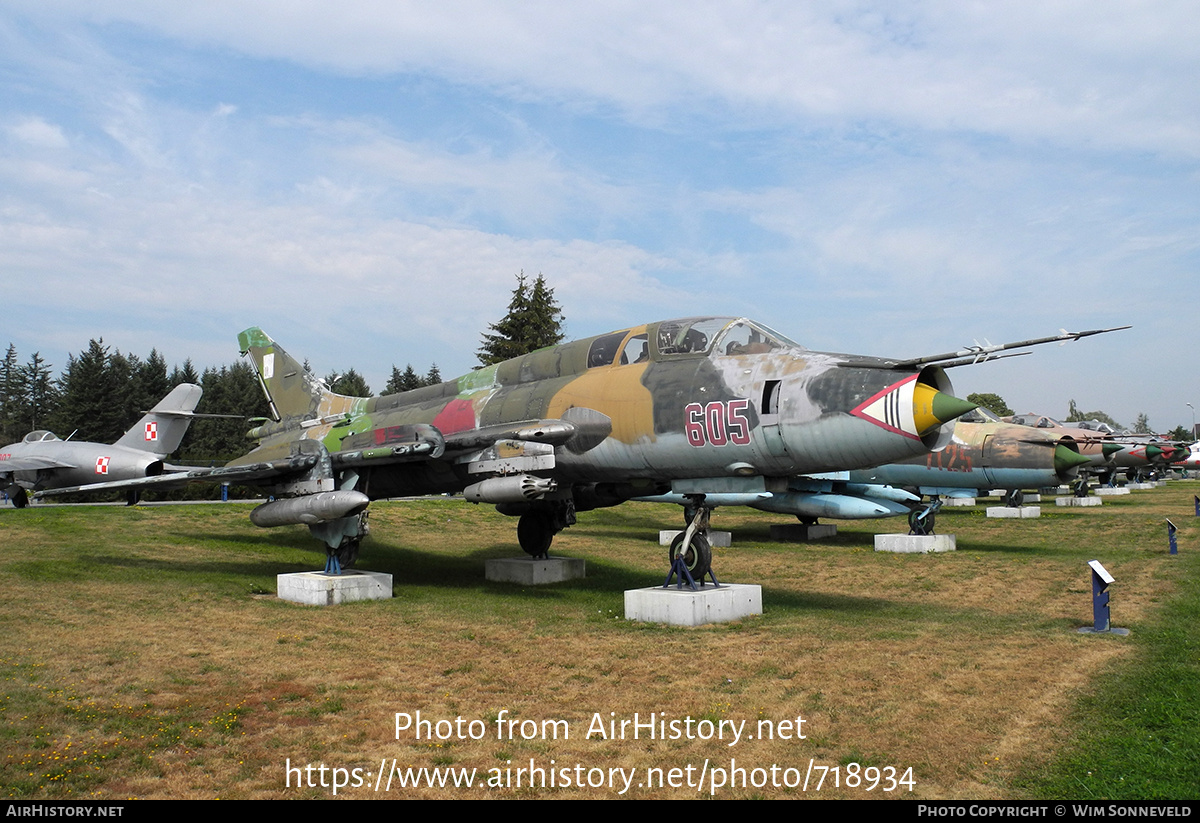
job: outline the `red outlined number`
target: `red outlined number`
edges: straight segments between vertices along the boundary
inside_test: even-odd
[[[685,408],[685,434],[689,444],[695,447],[710,445],[718,447],[728,445],[748,445],[751,441],[751,428],[748,416],[749,400],[742,398],[725,401],[712,401],[705,405],[695,402],[688,404]]]

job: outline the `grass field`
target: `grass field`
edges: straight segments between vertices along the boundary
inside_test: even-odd
[[[324,555],[302,527],[265,531],[250,526],[244,504],[146,507],[41,507],[0,510],[0,673],[0,783],[4,796],[26,798],[321,798],[333,790],[296,783],[332,781],[334,766],[370,785],[340,787],[337,797],[616,797],[623,786],[615,768],[633,776],[631,797],[708,797],[720,768],[727,774],[715,797],[1086,798],[1195,798],[1200,796],[1200,533],[1191,506],[1200,482],[1174,481],[1168,487],[1107,500],[1101,509],[1060,510],[1045,505],[1040,520],[987,520],[982,510],[943,510],[938,532],[957,535],[958,552],[924,557],[873,553],[872,534],[902,528],[900,521],[840,523],[837,538],[804,546],[769,542],[768,526],[787,519],[732,508],[717,510],[713,528],[733,530],[734,547],[713,550],[722,581],[762,583],[765,615],[731,624],[685,629],[626,622],[621,592],[661,582],[666,570],[656,531],[682,522],[678,507],[637,503],[588,514],[556,539],[554,553],[587,558],[587,580],[535,589],[484,582],[483,560],[517,554],[514,522],[487,508],[444,499],[372,504],[372,530],[358,565],[395,575],[393,600],[327,608],[303,607],[274,599],[275,574],[321,567]],[[594,720],[632,720],[633,715],[685,722],[694,733],[745,722],[740,741],[720,740],[585,737]],[[1113,624],[1133,630],[1129,637],[1080,635],[1075,629],[1091,623],[1088,559],[1099,558],[1113,574]],[[375,774],[395,768],[477,769],[477,787],[374,788]],[[417,739],[412,729],[396,732],[396,713],[465,724],[446,739]],[[556,786],[512,785],[532,760]],[[1165,518],[1179,525],[1180,556],[1168,557]],[[497,739],[497,718],[516,719],[511,739]],[[811,777],[807,792],[783,784],[797,775]],[[819,792],[809,763],[829,768]],[[888,774],[912,780],[884,793]]]

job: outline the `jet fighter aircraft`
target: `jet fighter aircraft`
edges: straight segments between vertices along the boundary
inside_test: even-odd
[[[941,450],[878,467],[790,478],[786,491],[745,496],[713,496],[706,504],[744,505],[761,510],[794,515],[803,522],[815,523],[819,517],[838,519],[866,519],[896,516],[922,514],[921,525],[927,529],[932,527],[932,516],[913,507],[925,495],[954,495],[984,489],[1010,489],[1010,502],[1018,506],[1020,490],[1064,483],[1074,480],[1078,467],[1090,463],[1071,439],[1053,437],[1017,424],[1006,424],[984,409],[975,409],[957,419],[951,441]],[[690,501],[681,495],[671,494],[645,499],[689,505]]]
[[[185,383],[177,386],[112,445],[82,441],[62,440],[50,431],[40,430],[27,434],[20,443],[11,444],[0,449],[0,486],[10,497],[17,508],[28,506],[28,492],[77,486],[81,484],[151,477],[162,474],[165,468],[164,459],[178,447],[193,417],[193,412],[202,394],[201,386]]]
[[[941,366],[990,359],[1005,348],[1099,333],[1087,332],[999,346],[975,347],[926,358],[898,360],[812,351],[745,317],[701,317],[652,323],[542,349],[441,384],[382,397],[356,398],[335,394],[258,327],[239,334],[240,350],[253,361],[274,417],[249,432],[260,445],[223,468],[183,477],[261,486],[278,498],[257,508],[250,517],[260,527],[303,523],[326,544],[332,567],[352,563],[366,530],[366,509],[371,499],[454,492],[518,518],[517,540],[529,555],[544,557],[556,533],[575,522],[576,513],[655,493],[705,494],[785,490],[789,478],[805,474],[866,467],[922,455],[949,443],[955,418],[975,407],[951,395],[951,383]],[[697,577],[707,570],[711,553],[702,533],[681,547]],[[156,478],[106,486],[160,485],[180,478]]]

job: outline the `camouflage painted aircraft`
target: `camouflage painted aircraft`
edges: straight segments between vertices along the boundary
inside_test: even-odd
[[[388,396],[355,398],[335,394],[257,327],[239,334],[240,350],[253,361],[274,415],[249,433],[260,445],[220,470],[190,473],[191,478],[260,486],[279,498],[257,508],[250,517],[260,527],[303,523],[326,544],[332,568],[353,562],[366,529],[366,509],[371,499],[460,492],[470,501],[495,504],[501,513],[518,517],[517,540],[530,556],[545,556],[556,533],[575,522],[576,512],[614,505],[636,497],[672,491],[694,496],[701,506],[707,494],[785,491],[789,478],[811,473],[866,467],[922,455],[949,443],[955,419],[975,406],[954,397],[943,367],[990,359],[1003,349],[1100,333],[1084,332],[998,346],[975,347],[925,358],[897,360],[810,351],[766,327],[743,318],[701,317],[647,324],[543,349],[440,384]],[[710,554],[702,532],[680,546],[698,575],[707,570]],[[158,485],[148,480],[115,485]]]
[[[1087,426],[1065,424],[1045,415],[1027,413],[1004,418],[1014,423],[1035,428],[1045,433],[1074,441],[1079,452],[1090,459],[1085,470],[1103,483],[1110,483],[1119,471],[1124,470],[1129,479],[1157,470],[1163,470],[1188,457],[1184,445],[1153,435],[1141,435],[1127,432],[1117,433]]]
[[[943,449],[878,467],[791,478],[786,491],[741,498],[725,497],[726,504],[746,505],[760,510],[794,515],[803,522],[814,523],[820,517],[839,519],[865,519],[907,515],[912,522],[922,495],[973,496],[978,489],[1008,489],[1010,503],[1020,505],[1020,490],[1067,483],[1075,478],[1078,467],[1089,463],[1073,441],[1030,431],[1027,427],[1005,423],[983,409],[976,409],[957,419],[951,440]],[[689,505],[682,496],[671,494],[647,499]],[[926,529],[932,529],[931,514],[924,514],[920,524]]]
[[[202,394],[201,386],[181,383],[112,445],[82,441],[62,440],[49,431],[39,430],[27,434],[20,443],[11,444],[0,449],[0,488],[8,494],[17,508],[28,506],[28,493],[107,481],[117,481],[158,476],[169,468],[163,460],[178,447],[192,419],[194,410]]]

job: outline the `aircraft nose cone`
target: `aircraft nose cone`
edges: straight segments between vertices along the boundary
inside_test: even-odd
[[[913,402],[914,422],[918,433],[923,434],[934,428],[957,418],[976,408],[977,404],[963,400],[924,384],[920,384],[914,392]]]
[[[1104,458],[1107,459],[1118,452],[1122,451],[1126,446],[1123,444],[1109,442],[1101,445],[1101,448]]]
[[[1090,459],[1064,445],[1060,444],[1055,447],[1053,464],[1056,473],[1060,474],[1064,474],[1074,468],[1089,463]]]

